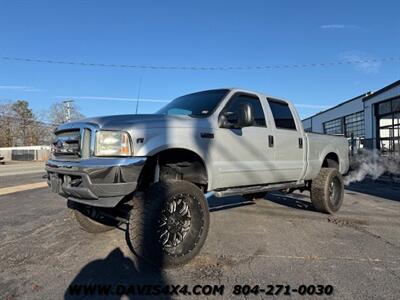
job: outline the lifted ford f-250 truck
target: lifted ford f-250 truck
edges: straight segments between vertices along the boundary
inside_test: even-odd
[[[51,159],[47,161],[48,182],[53,191],[66,197],[73,216],[82,229],[91,232],[100,232],[112,229],[122,223],[128,223],[128,240],[133,251],[139,256],[160,265],[177,265],[187,262],[199,252],[206,239],[209,225],[209,212],[205,193],[212,192],[218,197],[230,195],[243,195],[248,198],[262,197],[266,192],[280,190],[291,192],[298,189],[310,191],[312,203],[316,210],[326,213],[333,213],[338,211],[343,201],[343,183],[341,175],[347,172],[349,166],[347,142],[345,138],[304,132],[301,121],[291,102],[254,92],[238,89],[219,89],[199,92],[180,97],[172,101],[155,114],[109,116],[86,119],[61,125],[55,131],[56,136]]]

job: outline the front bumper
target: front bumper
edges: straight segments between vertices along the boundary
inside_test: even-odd
[[[146,161],[146,157],[133,157],[129,158],[92,158],[76,161],[48,160],[45,168],[48,173],[48,183],[52,190],[66,197],[70,200],[77,202],[94,206],[105,207],[113,207],[117,205],[123,197],[135,191],[141,171]]]

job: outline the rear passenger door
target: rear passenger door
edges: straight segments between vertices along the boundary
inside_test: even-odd
[[[275,150],[275,182],[295,181],[301,179],[305,165],[305,147],[303,130],[295,119],[292,109],[287,102],[269,98],[268,102],[274,121],[275,127],[272,139],[273,139],[273,146]]]

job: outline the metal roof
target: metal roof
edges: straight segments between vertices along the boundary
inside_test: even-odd
[[[322,111],[313,115],[302,120],[303,121],[307,120],[324,113],[337,108],[352,101],[356,100],[362,97],[365,97],[371,93],[372,92],[367,92],[352,98],[341,103],[337,105]]]
[[[400,85],[400,80],[398,80],[388,85],[377,91],[376,91],[365,97],[364,97],[363,101],[367,101],[372,98],[386,91],[399,85]]]

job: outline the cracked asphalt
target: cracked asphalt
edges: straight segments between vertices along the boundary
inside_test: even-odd
[[[246,202],[240,197],[218,199],[210,197],[211,217],[210,231],[205,245],[200,254],[190,263],[180,268],[161,271],[152,269],[138,262],[127,247],[123,228],[100,234],[91,234],[81,231],[69,217],[65,200],[44,188],[0,196],[0,299],[77,299],[68,293],[68,287],[73,283],[135,284],[139,283],[184,284],[225,284],[224,298],[229,299],[233,297],[231,292],[235,284],[244,284],[266,286],[270,284],[288,284],[292,286],[317,284],[332,285],[334,289],[333,299],[398,299],[400,292],[400,187],[371,181],[354,185],[345,191],[344,206],[336,216],[326,215],[313,211],[307,193],[290,195],[272,194],[255,202]],[[40,180],[41,173],[8,177],[6,186]],[[251,299],[266,299],[263,295],[249,295]],[[115,294],[111,299],[120,299]],[[305,298],[295,294],[294,298]]]

